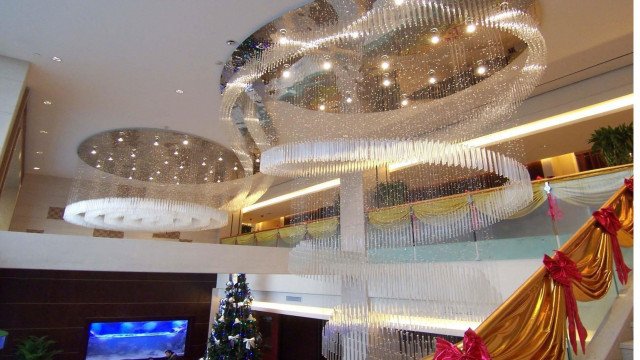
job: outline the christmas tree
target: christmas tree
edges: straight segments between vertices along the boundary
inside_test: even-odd
[[[238,360],[261,359],[259,345],[261,338],[256,320],[252,315],[251,306],[253,298],[247,284],[245,274],[238,274],[236,283],[229,281],[226,285],[225,296],[220,302],[218,312],[212,326],[207,355],[207,360]]]

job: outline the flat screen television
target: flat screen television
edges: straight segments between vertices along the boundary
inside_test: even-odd
[[[137,360],[165,359],[165,350],[171,350],[180,356],[184,356],[187,340],[187,334],[189,327],[189,318],[182,319],[168,319],[121,321],[91,321],[88,325],[88,336],[86,355],[85,360]]]

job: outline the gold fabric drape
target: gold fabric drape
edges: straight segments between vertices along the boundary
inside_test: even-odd
[[[541,182],[532,184],[533,192],[533,201],[528,205],[512,215],[507,219],[514,219],[523,217],[529,214],[545,203],[547,198],[546,194],[544,190],[544,183]]]
[[[330,218],[332,219],[323,220],[307,224],[307,231],[311,237],[316,238],[323,238],[331,236],[336,234],[339,222],[337,218]]]
[[[369,212],[367,215],[369,220],[369,223],[379,228],[386,228],[398,225],[400,222],[405,223],[409,221],[410,209],[411,208],[407,205],[401,206]]]
[[[239,245],[252,245],[254,241],[254,234],[253,233],[249,234],[236,236],[236,243]]]
[[[230,237],[226,238],[221,238],[220,241],[221,244],[234,245],[235,245],[236,239],[236,237]]]
[[[277,242],[278,230],[279,229],[274,229],[270,230],[262,231],[255,233],[256,241],[258,246],[275,246]]]
[[[556,286],[548,275],[545,268],[542,267],[531,277],[506,301],[476,329],[476,333],[483,338],[493,360],[525,360],[536,359],[554,360],[565,359],[567,325],[563,290],[561,286]],[[585,302],[600,299],[607,294],[613,279],[613,254],[610,236],[595,225],[595,221],[590,218],[560,250],[569,256],[576,264],[582,275],[582,282],[573,285],[573,290],[577,300]],[[603,207],[613,205],[617,210],[624,224],[632,227],[632,208],[631,195],[622,187]],[[622,229],[618,236],[630,235]]]
[[[306,232],[306,227],[303,223],[303,225],[299,225],[280,228],[279,231],[280,239],[289,245],[293,245],[299,243],[303,239]]]

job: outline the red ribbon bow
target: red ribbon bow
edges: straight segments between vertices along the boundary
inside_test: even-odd
[[[558,206],[556,197],[550,192],[547,194],[548,206],[549,208],[547,213],[551,218],[553,221],[560,220],[563,218],[563,213]]]
[[[455,345],[441,338],[436,338],[436,350],[433,360],[491,360],[488,350],[482,339],[470,328],[464,333],[463,346],[463,352]]]
[[[633,178],[626,179],[625,177],[624,182],[624,184],[628,191],[631,191],[629,192],[633,193]]]
[[[552,258],[545,254],[543,262],[552,279],[558,284],[562,286],[565,296],[565,303],[566,313],[569,325],[569,335],[571,344],[574,351],[577,355],[577,345],[575,336],[576,328],[580,339],[583,355],[585,352],[585,343],[587,335],[587,330],[583,325],[579,316],[577,304],[572,288],[572,282],[581,282],[582,276],[576,265],[567,255],[560,251],[556,251],[556,255]]]
[[[621,228],[622,226],[612,207],[607,207],[593,213],[593,215],[596,221],[606,233],[610,235],[614,260],[619,279],[622,284],[626,284],[628,279],[628,274],[631,270],[625,263],[618,240],[617,233]]]

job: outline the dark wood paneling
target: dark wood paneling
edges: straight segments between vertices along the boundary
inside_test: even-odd
[[[325,358],[321,354],[321,343],[322,329],[326,321],[317,319],[313,319],[286,315],[279,316],[279,333],[278,360],[297,360],[301,359],[310,360],[320,360]]]
[[[83,359],[86,343],[86,327],[90,319],[154,318],[185,317],[192,319],[185,359],[197,359],[204,354],[208,334],[211,291],[216,285],[216,274],[134,273],[0,269],[0,328],[9,331],[9,336],[4,350],[0,350],[0,359],[12,359],[15,344],[27,336],[48,336],[57,342],[57,347],[64,351],[57,359]]]

